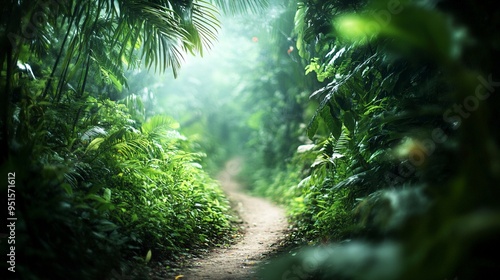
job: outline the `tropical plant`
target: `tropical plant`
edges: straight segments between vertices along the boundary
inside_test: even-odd
[[[197,162],[201,155],[189,152],[189,146],[184,143],[186,139],[175,130],[179,125],[169,117],[156,116],[144,123],[139,130],[129,126],[113,130],[92,140],[85,151],[85,158],[91,158],[95,164],[94,169],[104,168],[104,166],[113,166],[115,170],[108,170],[108,175],[96,182],[94,188],[104,190],[104,197],[91,195],[86,196],[97,199],[97,203],[104,203],[98,209],[108,210],[111,218],[118,227],[122,228],[135,244],[144,250],[153,248],[156,253],[173,256],[185,248],[203,244],[214,243],[223,236],[230,227],[227,214],[228,205],[216,183],[210,179]]]
[[[488,104],[479,109],[479,99],[485,97],[474,90],[483,87],[477,81],[485,81],[484,73],[498,73],[487,63],[483,65],[462,58],[461,53],[468,39],[459,28],[450,24],[449,16],[437,10],[431,2],[405,1],[395,6],[393,1],[354,2],[350,1],[304,1],[299,7],[296,18],[297,46],[302,57],[310,61],[305,72],[313,72],[327,84],[312,94],[320,103],[308,127],[308,133],[319,148],[326,146],[322,136],[316,136],[319,128],[326,127],[329,139],[339,141],[345,131],[349,133],[343,154],[349,161],[343,174],[331,166],[324,172],[314,164],[311,175],[296,187],[304,188],[311,179],[312,185],[299,200],[305,218],[297,222],[306,231],[333,235],[342,239],[359,237],[363,239],[303,251],[295,257],[285,257],[269,267],[264,274],[264,279],[333,279],[475,279],[485,273],[498,273],[498,269],[490,265],[496,258],[479,256],[477,252],[489,245],[498,248],[498,224],[493,217],[498,217],[498,209],[484,193],[498,193],[492,186],[497,184],[499,179],[490,169],[481,171],[470,164],[481,162],[491,167],[490,154],[482,148],[489,142],[491,150],[498,151],[498,140],[490,123],[495,114],[489,113]],[[492,55],[492,41],[475,47]],[[481,36],[485,23],[471,25],[476,27],[472,36]],[[461,227],[466,227],[471,230],[453,237]],[[347,219],[339,223],[336,217],[348,213]],[[483,221],[478,225],[471,225],[469,218]],[[498,25],[498,19],[489,19],[488,24]],[[470,110],[458,111],[467,102]],[[330,151],[327,156],[333,159],[335,154]],[[470,145],[478,148],[471,154]],[[484,56],[473,56],[483,62]],[[312,196],[319,199],[308,202]],[[458,7],[454,12],[463,13]]]
[[[118,273],[144,280],[144,264],[154,258],[174,259],[191,248],[222,242],[224,235],[230,231],[227,203],[217,184],[207,176],[199,164],[202,154],[191,149],[192,145],[174,129],[176,123],[165,117],[151,117],[135,93],[123,91],[128,85],[124,72],[144,66],[160,71],[170,69],[176,74],[185,54],[200,54],[214,42],[219,29],[218,4],[227,12],[252,10],[257,11],[265,1],[115,1],[102,0],[98,1],[7,1],[0,9],[0,52],[1,120],[0,144],[2,151],[0,165],[5,172],[16,171],[19,186],[17,195],[19,207],[18,249],[25,262],[17,267],[23,279],[99,279],[116,278]],[[47,228],[45,222],[53,223],[54,228]]]
[[[2,6],[2,38],[0,64],[4,73],[2,81],[5,92],[2,96],[3,115],[2,122],[2,148],[8,148],[8,136],[13,134],[7,129],[12,126],[11,116],[15,110],[10,104],[12,100],[18,100],[27,94],[18,89],[23,86],[15,74],[18,61],[37,69],[34,74],[43,81],[43,90],[38,89],[37,98],[50,102],[60,103],[64,101],[64,96],[75,92],[75,98],[79,101],[84,100],[89,94],[111,96],[114,91],[120,91],[127,84],[123,72],[124,67],[134,68],[143,65],[163,71],[169,68],[176,74],[185,53],[202,54],[204,48],[209,48],[215,39],[219,25],[217,8],[209,1],[113,1],[102,0],[81,2],[71,1],[62,3],[51,1],[42,3],[30,1],[9,1],[8,5]],[[213,3],[220,5],[224,11],[231,12],[251,10],[257,11],[266,1],[218,1]],[[88,89],[88,84],[96,85],[96,88]],[[104,85],[112,85],[114,89],[108,88]],[[108,89],[102,92],[98,87]]]

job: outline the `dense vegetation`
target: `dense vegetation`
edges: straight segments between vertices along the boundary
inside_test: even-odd
[[[3,176],[14,174],[13,187],[9,187],[10,209],[7,216],[16,218],[15,265],[10,265],[20,279],[101,279],[131,277],[146,278],[143,265],[151,260],[175,260],[190,250],[226,242],[226,238],[232,230],[227,202],[216,181],[212,180],[200,164],[204,154],[197,144],[180,134],[178,122],[165,115],[154,115],[144,103],[140,92],[128,86],[127,75],[142,66],[162,72],[168,69],[176,75],[185,54],[200,54],[213,43],[219,26],[218,9],[228,12],[259,10],[263,5],[258,1],[141,1],[101,1],[10,1],[1,7],[1,119],[1,167]],[[8,244],[2,240],[2,252],[7,252]],[[5,183],[1,193],[8,194]],[[7,209],[7,195],[2,200]]]
[[[25,279],[103,279],[127,276],[146,277],[145,263],[154,260],[175,260],[187,252],[226,241],[232,230],[229,204],[212,177],[224,161],[233,156],[244,156],[246,164],[240,179],[255,193],[267,197],[287,207],[292,226],[289,241],[297,246],[314,246],[279,258],[263,268],[263,279],[486,279],[488,275],[498,275],[500,209],[496,201],[500,194],[499,97],[500,74],[497,68],[500,40],[495,34],[500,20],[493,1],[462,1],[459,6],[451,1],[388,0],[226,1],[98,1],[10,1],[1,8],[1,124],[0,141],[2,174],[16,171],[16,268]],[[200,55],[213,46],[216,57],[206,56],[204,66],[181,65],[186,55]],[[248,12],[250,16],[221,19],[217,9],[225,13]],[[154,77],[148,69],[170,73]],[[216,36],[223,48],[217,51]]]
[[[498,258],[493,257],[499,245],[499,211],[495,198],[498,194],[499,177],[498,112],[494,109],[499,100],[496,91],[498,72],[493,62],[498,54],[498,40],[489,30],[498,26],[499,18],[491,13],[489,3],[476,7],[471,1],[459,7],[447,1],[437,4],[430,1],[301,1],[294,10],[293,29],[289,29],[306,74],[314,74],[321,84],[310,92],[310,98],[319,102],[307,126],[306,133],[311,141],[303,141],[294,154],[283,152],[272,175],[255,179],[257,190],[288,206],[295,227],[294,240],[299,243],[338,242],[333,245],[306,250],[297,255],[281,259],[265,271],[265,279],[476,279],[498,274]]]

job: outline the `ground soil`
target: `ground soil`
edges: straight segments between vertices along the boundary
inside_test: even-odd
[[[242,220],[242,236],[238,242],[228,248],[216,248],[206,255],[201,258],[191,260],[191,264],[184,270],[182,280],[204,280],[202,279],[232,280],[257,279],[255,272],[257,265],[270,253],[276,250],[285,235],[287,228],[287,222],[284,210],[270,202],[262,198],[252,196],[246,193],[235,179],[241,167],[241,159],[233,159],[227,163],[225,169],[219,174],[218,178],[221,184],[236,212]]]

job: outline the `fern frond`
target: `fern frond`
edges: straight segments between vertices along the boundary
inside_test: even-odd
[[[344,127],[339,137],[337,138],[330,138],[330,142],[332,146],[332,154],[342,154],[346,153],[349,149],[348,145],[350,140],[348,130]]]
[[[141,129],[143,133],[148,134],[166,130],[174,130],[179,128],[179,123],[174,120],[173,118],[166,116],[161,115],[157,115],[150,118],[142,125]]]

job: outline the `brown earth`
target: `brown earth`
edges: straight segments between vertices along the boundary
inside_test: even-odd
[[[241,185],[234,179],[241,167],[241,159],[233,159],[226,164],[225,168],[218,176],[222,186],[235,210],[243,222],[243,236],[237,243],[228,248],[217,248],[213,250],[207,255],[199,259],[192,260],[190,267],[185,270],[182,280],[214,279],[221,280],[231,280],[256,279],[255,272],[256,265],[267,255],[278,247],[281,240],[284,238],[287,227],[287,220],[283,209],[262,198],[252,196],[244,192]]]

